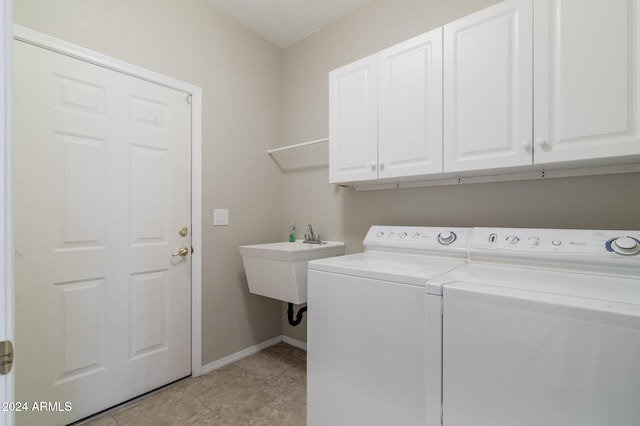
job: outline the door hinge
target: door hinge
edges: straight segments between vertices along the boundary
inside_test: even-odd
[[[0,344],[0,375],[4,375],[8,374],[11,370],[14,362],[14,350],[13,345],[11,341],[2,341]]]
[[[190,94],[185,96],[185,100],[187,103],[187,104],[191,105],[192,95]]]

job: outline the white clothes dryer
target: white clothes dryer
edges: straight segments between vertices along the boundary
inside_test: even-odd
[[[427,280],[465,264],[471,228],[445,228],[372,226],[364,239],[364,253],[311,261],[308,266],[307,424],[320,426],[361,425],[399,425],[408,426],[425,424],[425,345],[426,341],[424,292]]]
[[[640,232],[531,229],[474,228],[470,249],[470,263],[430,281],[427,286],[427,361],[427,409],[434,412],[441,403],[442,419],[430,418],[428,425],[463,426],[638,426],[640,422]],[[441,342],[442,352],[434,350]]]

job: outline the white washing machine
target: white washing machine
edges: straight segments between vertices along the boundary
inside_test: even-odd
[[[445,228],[372,226],[364,240],[364,253],[311,261],[308,266],[307,424],[322,426],[425,425],[425,345],[426,341],[424,292],[427,280],[464,265],[471,228]]]
[[[430,413],[442,405],[442,426],[640,426],[640,253],[640,232],[525,229],[503,229],[475,228],[470,245],[470,263],[430,281],[427,286],[427,325],[428,329],[427,406]],[[441,425],[440,418],[429,418],[428,426]],[[437,319],[441,315],[442,323],[438,328]],[[439,341],[443,352],[436,351]]]

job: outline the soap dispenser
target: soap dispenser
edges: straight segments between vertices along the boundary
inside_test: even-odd
[[[293,221],[292,221],[289,228],[289,242],[295,242],[296,240],[296,234],[295,225]]]

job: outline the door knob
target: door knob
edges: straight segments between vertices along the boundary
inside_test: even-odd
[[[181,247],[178,251],[172,254],[172,258],[173,257],[179,256],[184,257],[189,253],[189,249],[186,247]]]

